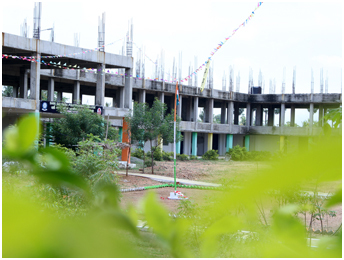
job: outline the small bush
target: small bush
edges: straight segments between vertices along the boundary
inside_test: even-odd
[[[172,161],[174,157],[174,153],[172,152],[168,152],[162,151],[162,159],[165,161]]]
[[[230,155],[232,160],[237,161],[246,161],[244,160],[251,161],[257,161],[270,160],[272,156],[270,152],[268,151],[247,151],[245,147],[241,147],[238,145],[234,147],[232,148],[234,149],[229,149],[229,150],[226,154],[226,155]]]
[[[143,159],[144,152],[143,149],[139,148],[135,149],[135,150],[131,152],[131,156],[136,157],[140,159]]]
[[[154,150],[153,155],[153,159],[156,161],[161,161],[163,160],[162,155],[162,153],[160,147],[158,147]],[[151,151],[150,151],[146,153],[146,159],[149,158],[151,158]]]
[[[145,167],[152,167],[152,161],[148,159],[149,160],[145,160]],[[153,164],[156,165],[155,161]]]
[[[189,158],[191,160],[197,160],[198,158],[198,157],[194,155],[190,155]]]
[[[184,154],[176,154],[176,159],[180,161],[185,161],[189,160],[189,156]]]
[[[207,160],[218,160],[219,154],[218,155],[218,150],[211,150],[207,151],[207,152],[203,154],[202,159]]]

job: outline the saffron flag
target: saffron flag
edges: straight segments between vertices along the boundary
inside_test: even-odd
[[[201,93],[204,89],[204,88],[206,81],[209,69],[210,63],[210,59],[208,59],[206,67],[203,78],[200,90],[201,90]]]

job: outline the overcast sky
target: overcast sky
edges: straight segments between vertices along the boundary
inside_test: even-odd
[[[129,20],[133,19],[133,39],[137,46],[144,47],[146,56],[155,61],[163,49],[165,56],[165,72],[172,72],[173,58],[178,62],[179,53],[182,52],[182,78],[188,76],[190,64],[195,69],[195,57],[197,57],[198,67],[205,62],[214,48],[244,22],[256,7],[258,2],[204,1],[150,1],[120,1],[87,1],[81,2],[59,1],[43,1],[41,29],[55,27],[55,42],[74,46],[74,33],[80,33],[80,47],[89,48],[97,48],[98,17],[106,11],[105,44],[115,43],[105,47],[105,51],[118,54],[122,51],[123,41],[115,41],[125,37]],[[309,93],[311,88],[311,69],[314,69],[314,93],[320,92],[320,68],[324,69],[324,81],[328,73],[328,89],[330,93],[340,93],[342,77],[342,27],[343,5],[338,2],[264,2],[256,11],[254,17],[238,30],[213,56],[211,65],[214,69],[214,88],[222,89],[223,74],[226,74],[228,90],[229,66],[234,66],[234,80],[240,70],[240,92],[247,93],[249,67],[253,70],[254,85],[258,85],[258,74],[261,69],[265,83],[265,93],[269,93],[269,81],[276,79],[276,94],[281,92],[284,66],[286,70],[286,93],[291,93],[293,67],[296,66],[296,93]],[[32,37],[34,1],[7,1],[2,3],[2,31],[18,35],[20,34],[20,26],[26,17],[29,28],[29,37]],[[154,64],[146,57],[146,77],[153,77]],[[50,31],[43,31],[40,39],[49,40]],[[198,85],[200,86],[204,69],[198,75]],[[139,50],[134,45],[133,49],[134,59]]]

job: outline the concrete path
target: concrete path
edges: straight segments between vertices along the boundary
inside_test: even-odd
[[[162,176],[158,175],[135,173],[129,173],[129,175],[134,176],[149,178],[153,180],[161,182],[174,183],[174,178],[172,177]],[[180,184],[189,185],[208,186],[217,187],[221,186],[220,184],[216,184],[198,181],[196,181],[185,179],[176,178],[176,182],[179,182]],[[124,171],[118,171],[118,174],[122,174],[124,175],[127,173]]]

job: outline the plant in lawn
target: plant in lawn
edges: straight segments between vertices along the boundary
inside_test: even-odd
[[[219,154],[218,155],[218,150],[210,150],[208,151],[202,155],[202,159],[205,160],[218,160]]]
[[[167,106],[156,98],[151,109],[147,103],[134,103],[134,109],[132,115],[128,115],[125,119],[130,127],[131,134],[132,140],[144,143],[149,140],[152,153],[151,152],[152,170],[152,174],[154,174],[154,153],[158,148],[163,140],[164,140],[172,144],[173,140],[174,130],[173,124],[174,120],[173,113],[169,114],[166,114]],[[180,118],[177,118],[176,127],[176,131],[178,131],[179,127]],[[176,142],[180,141],[182,137],[181,135],[177,135]],[[155,145],[152,145],[154,141]]]

